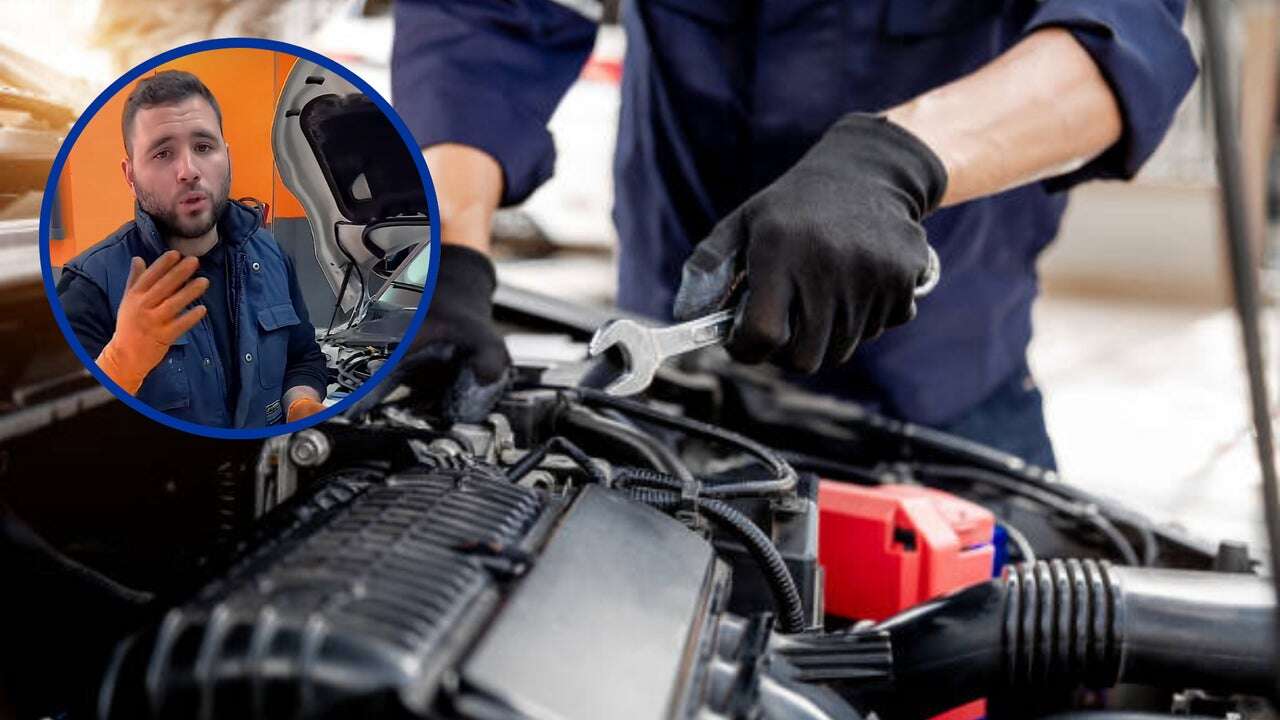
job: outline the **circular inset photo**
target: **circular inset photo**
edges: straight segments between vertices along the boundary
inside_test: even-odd
[[[286,43],[237,37],[182,46],[139,65],[102,93],[75,124],[55,160],[40,215],[42,270],[55,318],[74,351],[94,375],[130,406],[169,426],[213,437],[258,438],[291,432],[333,416],[366,393],[390,372],[423,319],[433,290],[439,247],[435,194],[421,153],[391,106],[361,79],[330,59]]]

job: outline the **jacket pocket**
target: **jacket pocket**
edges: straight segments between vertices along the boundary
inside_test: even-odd
[[[257,356],[256,361],[258,378],[263,389],[279,388],[282,384],[288,360],[288,346],[292,327],[298,325],[300,321],[291,303],[283,303],[262,308],[257,311],[256,318],[259,326]]]
[[[969,28],[997,14],[1006,7],[1008,0],[887,0],[883,25],[884,35],[897,38],[914,38],[955,33]]]
[[[162,360],[146,377],[137,394],[138,398],[156,410],[168,411],[191,407],[191,384],[186,372],[185,361],[186,346],[189,341],[188,336],[184,334],[171,346]]]

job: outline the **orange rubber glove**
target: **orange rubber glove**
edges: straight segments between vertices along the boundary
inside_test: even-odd
[[[303,396],[292,401],[287,408],[286,418],[286,422],[291,423],[295,421],[304,419],[325,409],[325,405],[321,402],[314,399],[308,396]]]
[[[188,281],[200,265],[197,257],[182,258],[177,251],[168,251],[148,268],[140,257],[132,258],[125,291],[117,315],[115,332],[98,357],[97,364],[115,382],[130,394],[135,394],[150,371],[161,361],[173,342],[202,319],[208,310],[202,305],[182,312],[208,289],[209,281],[203,277]]]

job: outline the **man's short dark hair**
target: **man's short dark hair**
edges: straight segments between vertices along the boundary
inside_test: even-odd
[[[209,88],[196,75],[180,70],[164,70],[141,80],[127,98],[122,115],[122,133],[126,151],[131,156],[130,132],[134,118],[139,110],[158,106],[176,104],[190,97],[198,96],[204,98],[211,106],[216,117],[220,132],[222,128],[222,117],[219,105]]]

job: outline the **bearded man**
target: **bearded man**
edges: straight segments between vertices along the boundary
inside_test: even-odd
[[[122,113],[123,174],[136,199],[135,219],[66,264],[58,283],[58,295],[79,342],[114,383],[152,407],[184,420],[213,427],[257,427],[298,420],[322,410],[327,384],[325,361],[310,323],[293,264],[264,227],[257,209],[228,199],[231,180],[230,150],[223,135],[221,110],[211,91],[194,74],[164,70],[140,81],[128,97]]]

